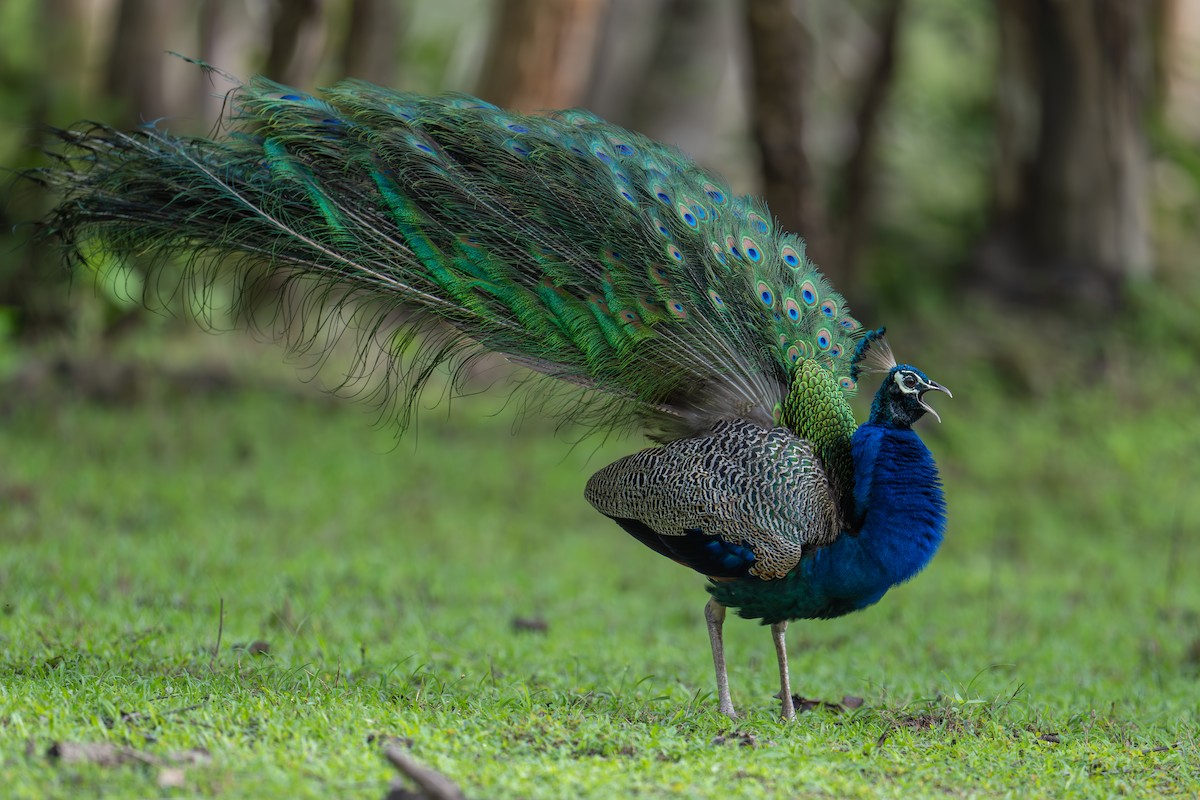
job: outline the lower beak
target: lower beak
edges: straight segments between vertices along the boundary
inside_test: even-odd
[[[918,399],[920,406],[933,416],[941,424],[941,418],[934,409],[926,403],[923,396],[924,392]],[[949,389],[930,380],[924,391],[935,390],[945,392],[950,398],[954,397]]]

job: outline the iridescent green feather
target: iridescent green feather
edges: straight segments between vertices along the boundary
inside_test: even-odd
[[[240,284],[281,277],[299,282],[321,324],[333,324],[344,304],[366,298],[378,309],[364,326],[363,347],[377,346],[379,326],[400,323],[394,346],[399,382],[391,387],[409,410],[436,364],[488,350],[589,392],[554,409],[565,418],[602,431],[634,424],[661,441],[700,434],[720,420],[742,418],[770,427],[776,407],[807,436],[827,435],[808,418],[855,388],[850,359],[863,332],[846,311],[844,302],[806,258],[802,240],[783,232],[760,201],[734,195],[720,178],[699,168],[680,152],[578,110],[523,117],[466,96],[419,97],[355,81],[340,83],[316,96],[258,79],[232,92],[227,130],[219,139],[184,139],[150,126],[130,134],[103,127],[64,135],[68,152],[42,177],[65,194],[47,228],[75,243],[98,236],[115,252],[185,257],[191,279],[206,285],[221,278],[228,255],[241,259]],[[840,475],[840,446],[830,440],[818,450]]]
[[[812,359],[804,359],[796,366],[790,390],[782,403],[781,423],[802,438],[812,442],[837,495],[842,498],[843,519],[850,518],[854,467],[851,452],[851,439],[857,426],[851,409],[846,401],[845,396],[830,372]]]

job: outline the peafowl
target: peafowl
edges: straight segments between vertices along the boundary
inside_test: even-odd
[[[103,125],[63,132],[52,165],[33,174],[61,198],[42,226],[80,260],[100,252],[148,259],[157,279],[194,297],[231,274],[238,291],[300,289],[301,306],[329,325],[347,308],[363,309],[358,332],[364,348],[385,342],[400,426],[407,425],[417,397],[440,363],[460,367],[481,353],[494,353],[572,390],[551,411],[589,431],[639,430],[655,444],[601,469],[587,482],[586,499],[640,542],[708,578],[707,622],[721,713],[734,717],[721,634],[727,607],[770,626],[777,656],[784,718],[794,716],[785,644],[788,620],[837,617],[869,606],[927,565],[942,540],[946,516],[936,465],[911,426],[928,412],[927,391],[950,392],[914,366],[896,362],[880,330],[865,330],[808,257],[802,239],[782,231],[760,200],[734,195],[726,183],[679,152],[578,110],[519,116],[465,95],[423,97],[348,80],[313,95],[258,78],[231,91],[224,127],[210,138],[182,138],[152,124],[128,133]],[[858,427],[847,401],[866,371],[883,374],[866,423]]]

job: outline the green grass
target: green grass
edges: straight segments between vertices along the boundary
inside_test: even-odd
[[[0,777],[7,797],[143,796],[382,797],[392,772],[380,756],[379,737],[410,739],[413,757],[459,781],[472,798],[1041,796],[1194,795],[1200,790],[1200,587],[1199,496],[1194,487],[1198,381],[1187,357],[1147,364],[1133,354],[1114,358],[1100,381],[1033,382],[1016,398],[962,350],[921,364],[957,396],[937,403],[947,423],[920,426],[945,473],[952,522],[944,548],[926,572],[864,613],[831,622],[794,623],[789,634],[794,688],[809,698],[861,697],[863,707],[842,714],[811,710],[789,725],[778,722],[773,657],[767,629],[737,619],[726,625],[733,698],[745,717],[733,725],[715,712],[701,578],[653,554],[588,508],[581,491],[590,471],[639,445],[631,440],[571,448],[545,421],[527,419],[519,436],[495,399],[472,399],[423,415],[419,432],[399,443],[360,409],[295,389],[287,370],[249,358],[260,376],[233,390],[189,391],[151,380],[115,403],[86,402],[13,383],[0,415]],[[118,743],[159,759],[194,746],[208,749],[212,762],[187,768],[184,788],[161,789],[156,766],[58,763],[44,753],[59,741]],[[212,337],[205,350],[242,350],[237,337]],[[544,620],[545,632],[515,630],[515,618]],[[153,346],[157,359],[176,358],[170,347]],[[269,654],[250,654],[255,640],[269,644]]]

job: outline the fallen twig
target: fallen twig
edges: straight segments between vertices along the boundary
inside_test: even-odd
[[[458,785],[439,772],[419,764],[400,747],[393,745],[384,748],[384,755],[391,764],[418,787],[419,793],[415,794],[402,790],[393,789],[385,800],[398,800],[405,798],[428,800],[466,800]]]

